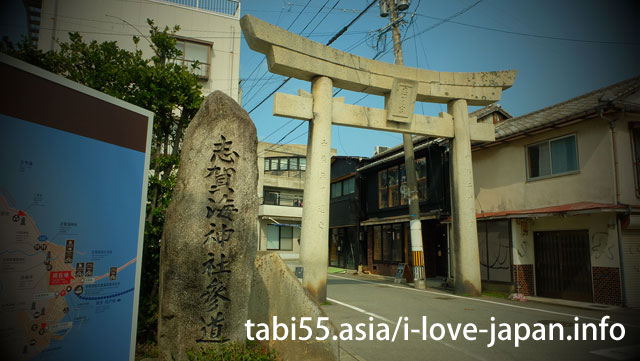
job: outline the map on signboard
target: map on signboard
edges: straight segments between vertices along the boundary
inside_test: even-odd
[[[133,314],[141,202],[143,189],[145,153],[137,151],[0,114],[0,340],[4,360],[129,360]]]

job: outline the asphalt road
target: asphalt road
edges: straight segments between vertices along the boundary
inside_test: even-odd
[[[406,285],[367,279],[345,274],[334,275],[330,274],[328,282],[328,296],[330,304],[322,306],[332,323],[346,336],[350,325],[353,332],[352,338],[364,336],[355,331],[356,324],[365,323],[360,329],[367,333],[365,340],[340,341],[341,349],[357,359],[369,361],[382,360],[576,360],[640,360],[640,310],[613,308],[606,310],[594,310],[532,302],[520,302],[490,297],[471,298],[458,296],[439,290],[416,290]],[[559,328],[554,329],[555,340],[535,341],[531,339],[519,342],[519,347],[515,347],[515,323],[527,323],[533,333],[535,323],[553,323],[562,323],[565,340],[558,341]],[[596,323],[599,338],[601,333],[599,324],[602,316],[611,316],[605,329],[606,340],[568,341],[567,336],[573,336],[576,323],[574,317],[579,316],[580,331],[584,322]],[[477,333],[475,341],[464,340],[463,331],[466,323],[474,323],[478,329],[487,329],[488,333]],[[383,322],[389,326],[388,339],[392,338],[394,331],[398,328],[395,341],[369,340],[370,323],[381,338],[385,336]],[[434,323],[442,323],[446,334],[441,341],[432,340],[428,332]],[[620,341],[611,340],[609,333],[612,323],[623,323],[625,334]],[[500,323],[511,324],[510,340],[497,340],[497,334],[507,328]],[[461,322],[456,341],[453,339],[446,323],[450,323],[453,333]],[[427,317],[427,340],[423,340],[423,316]],[[495,328],[495,344],[490,348],[492,323]],[[442,332],[440,328],[434,327],[434,336],[438,337]],[[620,337],[621,328],[616,326],[614,336]],[[527,332],[522,325],[519,331],[523,336]],[[588,337],[592,337],[592,330],[588,330]],[[405,327],[408,340],[404,339]],[[548,326],[545,337],[549,338]]]

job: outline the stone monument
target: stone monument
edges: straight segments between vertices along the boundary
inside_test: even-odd
[[[247,318],[257,239],[256,221],[258,208],[257,189],[257,138],[255,126],[247,113],[232,99],[219,90],[208,96],[186,130],[176,185],[167,213],[161,248],[160,273],[160,302],[158,336],[159,360],[187,360],[187,350],[200,347],[209,348],[230,341],[244,341],[246,336],[244,326]]]

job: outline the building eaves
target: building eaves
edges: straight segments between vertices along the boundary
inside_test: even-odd
[[[591,111],[595,112],[598,107],[602,105],[600,99],[606,96],[610,97],[614,101],[640,90],[640,76],[638,76],[604,88],[599,89],[554,105],[511,119],[496,124],[496,140],[498,140],[541,129],[564,120],[568,120],[577,115]]]
[[[475,116],[479,119],[485,116],[494,112],[498,112],[505,116],[508,119],[513,118],[513,116],[505,110],[498,104],[496,102],[485,107],[479,109],[473,112],[469,113],[470,118],[471,117]]]
[[[359,172],[374,168],[380,165],[400,158],[404,158],[404,150],[398,152],[398,150],[402,148],[402,144],[380,154],[382,155],[387,155],[386,157],[382,158],[377,157],[378,159],[356,170]],[[433,144],[439,144],[442,140],[442,138],[438,138],[415,145],[416,141],[416,138],[414,138],[414,151],[419,151],[428,147]],[[426,137],[421,137],[420,141],[426,140]],[[391,152],[392,149],[395,152]],[[373,156],[371,159],[374,160]]]
[[[636,210],[640,206],[633,206],[617,204],[610,204],[585,201],[581,202],[523,210],[513,210],[476,213],[476,219],[481,220],[501,219],[524,218],[535,218],[564,216],[568,216],[599,213],[608,213],[629,214],[632,210]],[[451,216],[444,222],[447,223],[451,222]]]

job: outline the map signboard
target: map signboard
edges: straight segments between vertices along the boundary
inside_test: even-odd
[[[14,59],[0,54],[0,73],[4,83],[0,93],[0,341],[4,360],[133,360],[141,266],[143,233],[152,122],[152,113]]]

